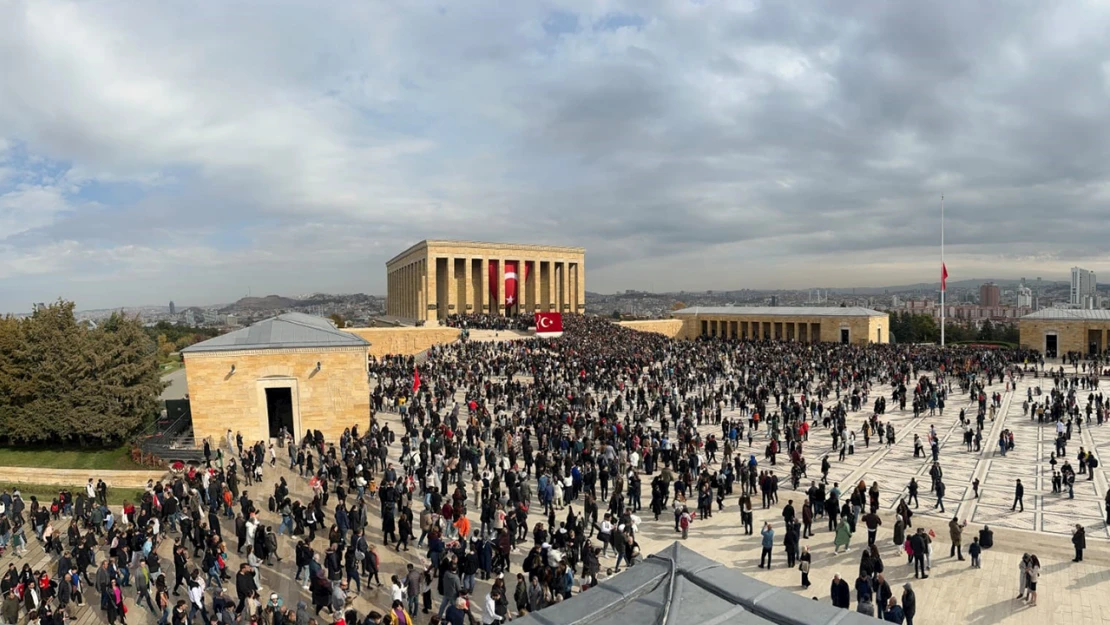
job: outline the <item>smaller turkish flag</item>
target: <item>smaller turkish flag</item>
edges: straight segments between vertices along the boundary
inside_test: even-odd
[[[946,268],[946,264],[942,263],[942,278],[941,283],[942,291],[946,291],[946,281],[949,274],[948,273]]]
[[[562,313],[554,312],[536,312],[534,315],[536,331],[537,336],[557,336],[562,334],[563,330]]]
[[[412,387],[412,393],[415,395],[419,390],[421,382],[418,369],[414,369],[414,373]]]

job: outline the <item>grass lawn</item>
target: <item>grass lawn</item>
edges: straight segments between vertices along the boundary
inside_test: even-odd
[[[132,462],[128,445],[113,449],[84,449],[62,450],[32,447],[0,447],[0,466],[34,467],[58,469],[121,470],[147,469]]]
[[[182,361],[178,360],[173,360],[168,362],[160,364],[160,373],[163,375],[167,374],[182,368],[184,366]]]
[[[33,495],[41,502],[48,503],[56,497],[61,490],[68,489],[76,497],[79,493],[84,492],[84,483],[70,486],[37,484],[15,484],[0,482],[0,493],[6,492],[10,493],[18,489],[28,506]],[[114,508],[121,505],[126,501],[137,504],[141,499],[143,493],[142,489],[132,489],[114,488],[108,487],[108,505]]]

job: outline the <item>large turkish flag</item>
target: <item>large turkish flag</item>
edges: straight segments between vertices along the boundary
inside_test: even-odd
[[[505,279],[505,305],[508,310],[517,304],[517,286],[518,282],[517,275],[518,262],[514,261],[505,261],[504,277]]]
[[[561,313],[555,312],[536,312],[534,315],[537,336],[557,336],[562,334],[563,330],[563,325]]]
[[[518,279],[519,262],[515,261],[504,261],[504,302],[507,311],[519,304],[518,284],[522,281]],[[495,303],[491,308],[491,312],[496,312],[500,287],[498,283],[499,271],[498,261],[492,259],[489,264],[489,270],[490,300]],[[525,285],[530,272],[531,263],[526,262],[523,266],[523,281]]]

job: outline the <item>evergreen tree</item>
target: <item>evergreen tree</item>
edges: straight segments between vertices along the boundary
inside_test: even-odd
[[[73,303],[60,301],[22,319],[0,318],[0,443],[73,443],[81,445],[104,445],[120,443],[157,413],[159,396],[163,387],[159,375],[156,344],[146,333],[137,319],[114,315],[92,331],[75,322]]]

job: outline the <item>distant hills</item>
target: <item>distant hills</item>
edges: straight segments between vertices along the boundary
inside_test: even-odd
[[[923,291],[939,291],[940,285],[939,279],[937,282],[924,282],[905,285],[897,285],[877,287],[828,287],[829,293],[853,293],[857,295],[876,295],[876,294]],[[982,278],[983,279],[949,280],[947,286],[949,290],[958,289],[978,289],[980,285],[991,281],[1002,288],[1013,288],[1021,285],[1021,279],[1015,279]],[[1041,287],[1050,287],[1056,285],[1067,285],[1069,282],[1050,280],[1041,280]],[[1035,280],[1026,279],[1026,286],[1036,284]]]
[[[259,311],[275,310],[292,307],[300,304],[300,301],[290,298],[277,295],[269,295],[262,297],[245,297],[222,309],[221,312],[231,312],[236,310],[243,311]]]

